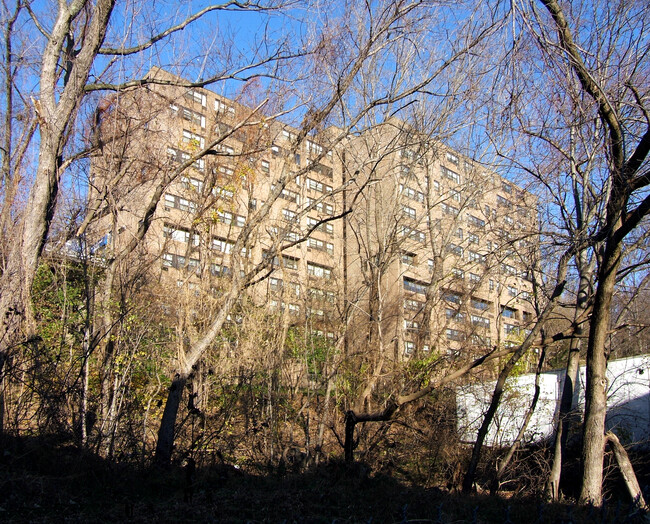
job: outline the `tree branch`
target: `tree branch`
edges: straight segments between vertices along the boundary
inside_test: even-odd
[[[138,45],[126,48],[116,48],[104,47],[99,49],[98,54],[103,55],[112,55],[125,56],[141,52],[151,47],[156,43],[166,37],[174,33],[182,30],[195,21],[199,19],[209,12],[222,10],[223,11],[238,11],[251,9],[256,10],[267,9],[257,3],[247,2],[240,2],[232,0],[223,4],[212,5],[207,7],[185,19],[181,23],[169,28],[164,31],[153,36],[148,40]]]

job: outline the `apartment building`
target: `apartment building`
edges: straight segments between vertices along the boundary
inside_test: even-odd
[[[505,179],[438,143],[431,143],[400,121],[389,121],[347,145],[348,163],[359,165],[369,187],[358,200],[359,204],[346,219],[347,234],[348,300],[358,296],[366,315],[358,315],[357,344],[378,342],[397,358],[428,354],[433,348],[453,356],[468,356],[498,344],[518,344],[534,318],[532,278],[536,256],[536,202],[533,196]]]
[[[109,209],[95,227],[95,242],[114,252],[137,245],[138,259],[148,267],[149,275],[167,286],[169,293],[205,294],[218,301],[221,284],[236,276],[248,278],[250,300],[290,323],[304,326],[315,335],[335,339],[345,334],[348,344],[378,344],[397,361],[440,351],[450,355],[470,354],[468,349],[515,342],[533,318],[531,273],[535,250],[535,202],[532,196],[504,179],[437,143],[431,144],[398,120],[387,122],[359,135],[341,137],[334,127],[317,136],[307,136],[258,110],[207,90],[173,87],[174,76],[159,69],[151,72],[160,82],[105,102],[97,116],[101,123],[96,138],[100,151],[93,159],[89,203]],[[136,244],[147,216],[151,224],[144,238]]]

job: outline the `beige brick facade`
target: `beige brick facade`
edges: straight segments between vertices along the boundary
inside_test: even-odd
[[[93,158],[89,202],[107,199],[113,207],[94,227],[95,243],[109,230],[116,251],[136,235],[148,201],[161,195],[139,256],[148,263],[150,274],[173,289],[191,289],[218,299],[220,283],[235,271],[246,274],[257,267],[250,295],[255,302],[283,315],[287,322],[306,325],[311,331],[334,340],[347,331],[347,345],[379,344],[396,361],[436,351],[450,356],[476,348],[515,341],[519,330],[533,319],[531,272],[536,251],[534,236],[536,225],[535,198],[518,187],[441,145],[425,141],[401,122],[393,120],[329,146],[337,128],[299,141],[299,131],[208,90],[155,85],[116,97],[104,114],[99,133],[100,153]],[[179,168],[208,147],[207,154],[179,172]],[[174,80],[174,76],[156,69],[156,78]],[[273,202],[268,201],[279,183],[285,186]]]

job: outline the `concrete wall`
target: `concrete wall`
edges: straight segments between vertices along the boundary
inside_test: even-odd
[[[608,429],[613,429],[625,443],[641,443],[650,441],[650,354],[611,361],[608,366],[608,410],[606,425]],[[490,427],[486,441],[489,446],[508,445],[514,441],[523,423],[524,417],[533,399],[535,378],[533,373],[509,379],[506,384],[506,390],[494,421]],[[558,411],[563,382],[563,371],[552,371],[540,375],[540,397],[524,438],[528,442],[537,442],[552,436],[555,418]],[[474,442],[495,386],[495,381],[482,384],[459,387],[457,394],[458,430],[461,441]],[[580,410],[584,410],[584,390],[586,378],[586,367],[581,365],[580,372],[579,389],[574,400]]]

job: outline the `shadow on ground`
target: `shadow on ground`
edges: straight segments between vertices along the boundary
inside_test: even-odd
[[[350,468],[339,462],[323,464],[301,473],[277,472],[267,475],[253,475],[223,464],[194,470],[186,465],[166,469],[134,467],[105,461],[91,454],[83,453],[66,442],[50,438],[4,440],[0,464],[0,521],[11,522],[305,522],[429,522],[445,524],[466,522],[487,523],[535,523],[584,522],[588,524],[641,521],[629,515],[627,504],[604,508],[576,508],[567,504],[548,505],[536,500],[473,495],[469,497],[440,490],[409,486],[387,476],[370,476],[368,468],[361,464]]]

